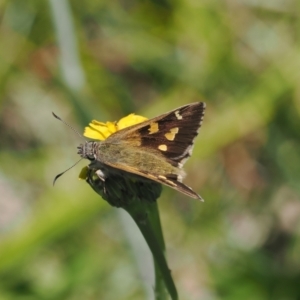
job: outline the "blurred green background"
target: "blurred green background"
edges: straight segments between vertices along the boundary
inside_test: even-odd
[[[300,3],[296,0],[260,1],[242,0],[215,1],[201,0],[97,0],[78,1],[52,0],[46,1],[2,0],[0,4],[1,17],[0,30],[0,299],[152,299],[152,265],[147,248],[137,230],[125,213],[108,205],[84,182],[78,180],[78,174],[88,161],[83,161],[59,179],[53,189],[52,181],[55,176],[77,161],[76,146],[83,141],[51,115],[52,110],[81,132],[91,119],[115,121],[132,111],[150,118],[190,102],[205,101],[207,105],[206,115],[191,158],[185,168],[188,174],[185,182],[205,199],[205,203],[198,202],[167,188],[163,191],[159,204],[166,244],[168,261],[181,299],[285,299],[300,299],[300,89]]]

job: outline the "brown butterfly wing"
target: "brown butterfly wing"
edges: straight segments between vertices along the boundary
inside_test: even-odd
[[[195,138],[202,123],[205,109],[205,103],[199,102],[186,105],[154,118],[126,128],[115,133],[108,138],[104,143],[116,143],[129,147],[138,147],[144,151],[150,151],[164,157],[166,161],[179,170],[190,156],[191,156]],[[119,169],[159,182],[177,190],[193,198],[203,199],[190,188],[182,183],[182,176],[178,170],[178,174],[153,174],[150,170],[146,172],[140,170],[136,167],[116,163],[110,164],[107,162],[111,167]]]

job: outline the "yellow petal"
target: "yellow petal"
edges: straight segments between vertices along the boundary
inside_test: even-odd
[[[118,130],[115,122],[106,122],[106,124],[107,128],[110,133],[110,135]]]
[[[79,179],[86,180],[88,171],[88,167],[86,167],[88,166],[84,167],[81,171],[79,175]]]
[[[124,117],[118,121],[117,126],[118,130],[120,130],[127,127],[140,123],[148,119],[145,117],[133,114],[131,114],[125,117]]]
[[[116,123],[110,122],[105,123],[94,120],[89,124],[89,127],[85,127],[85,130],[83,135],[89,138],[99,140],[104,140],[108,137],[113,133],[117,131],[117,128],[115,124]]]

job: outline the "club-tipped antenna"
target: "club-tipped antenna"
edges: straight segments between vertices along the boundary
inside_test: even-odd
[[[53,116],[57,119],[64,123],[64,124],[73,130],[76,134],[82,138],[84,138],[79,132],[70,125],[63,120],[53,112],[52,111]]]
[[[77,162],[67,169],[61,173],[57,175],[56,175],[53,181],[53,187],[55,184],[56,180],[60,177],[65,173],[78,164],[83,158],[80,158]]]

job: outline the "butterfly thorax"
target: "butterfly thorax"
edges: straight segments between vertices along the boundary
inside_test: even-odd
[[[84,158],[88,159],[92,161],[96,159],[97,157],[97,145],[100,142],[88,141],[84,143],[86,144],[81,144],[77,147],[78,151],[77,153],[83,158]]]

